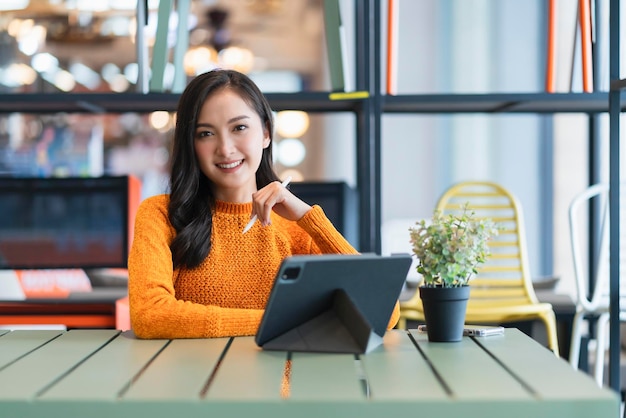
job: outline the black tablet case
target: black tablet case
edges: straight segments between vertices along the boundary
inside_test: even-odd
[[[284,259],[278,271],[262,320],[255,338],[256,343],[264,349],[307,352],[366,353],[381,344],[390,318],[403,286],[412,260],[409,254],[385,256],[364,254],[360,255],[316,255],[294,256]]]

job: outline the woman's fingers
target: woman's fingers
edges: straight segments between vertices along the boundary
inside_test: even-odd
[[[255,213],[262,225],[266,226],[271,223],[271,212],[273,211],[287,219],[295,221],[300,219],[310,208],[310,206],[295,196],[285,187],[280,183],[276,181],[269,184],[260,190],[253,194],[253,216]]]
[[[276,181],[269,184],[253,194],[253,215],[255,212],[262,225],[266,226],[270,224],[270,215],[275,205],[284,201],[286,193],[289,193],[287,189],[282,186],[280,182]]]

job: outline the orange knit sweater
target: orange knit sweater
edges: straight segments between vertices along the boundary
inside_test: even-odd
[[[136,215],[134,236],[129,258],[129,294],[131,325],[136,335],[141,338],[192,338],[255,335],[278,268],[283,258],[291,255],[333,253],[353,254],[357,252],[332,225],[319,206],[314,206],[299,222],[292,222],[272,213],[272,225],[263,228],[258,221],[248,233],[241,234],[250,216],[253,203],[239,204],[218,202],[214,214],[211,252],[201,265],[193,269],[181,268],[174,270],[169,245],[176,234],[167,217],[168,195],[159,195],[143,200]],[[399,317],[399,305],[396,306],[388,327],[394,327]]]

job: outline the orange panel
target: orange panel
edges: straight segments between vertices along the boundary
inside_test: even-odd
[[[556,71],[555,67],[556,43],[556,25],[557,21],[556,12],[556,4],[557,0],[549,0],[548,5],[548,32],[547,39],[546,80],[546,84],[545,88],[547,93],[555,93],[555,77]]]
[[[5,325],[55,325],[57,324],[66,326],[68,328],[115,328],[115,317],[111,315],[44,315],[40,316],[36,315],[10,315],[6,316],[0,316],[0,324]]]
[[[593,90],[592,54],[591,27],[591,17],[589,0],[579,0],[579,21],[581,32],[582,61],[583,91],[586,92],[592,92]]]

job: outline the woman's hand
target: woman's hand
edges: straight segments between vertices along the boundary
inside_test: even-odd
[[[312,207],[294,195],[278,181],[274,181],[256,192],[252,194],[253,203],[252,216],[256,215],[261,225],[266,226],[270,224],[270,214],[272,210],[282,217],[294,221],[301,219]]]

